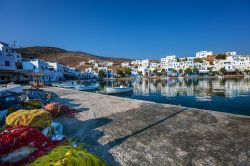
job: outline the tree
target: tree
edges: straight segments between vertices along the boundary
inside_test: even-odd
[[[185,61],[188,61],[187,57],[185,57]]]
[[[213,71],[212,68],[209,68],[209,75],[213,75]]]
[[[177,62],[180,62],[180,60],[181,59],[177,58]]]
[[[193,68],[193,73],[199,74],[197,73],[199,73],[199,69],[196,67]]]
[[[240,73],[239,69],[235,69],[235,73],[238,74]]]
[[[192,74],[192,69],[191,68],[187,68],[184,70],[185,74]]]
[[[124,77],[125,75],[123,71],[119,69],[117,71],[117,75],[121,77]]]
[[[177,70],[175,69],[171,70],[174,72],[172,73],[177,73]]]
[[[182,74],[183,72],[183,70],[181,69],[179,69],[179,74]]]
[[[209,63],[210,65],[214,65],[213,61],[210,61]]]
[[[138,71],[138,75],[142,76],[142,71]]]
[[[156,75],[158,74],[158,72],[155,68],[155,70],[153,70],[153,74]]]
[[[124,73],[128,76],[131,75],[131,69],[129,68],[125,68],[125,69]]]
[[[100,79],[102,79],[106,77],[106,73],[102,70],[99,70],[98,75]]]
[[[245,74],[249,74],[250,72],[250,70],[245,69],[244,72]]]
[[[194,61],[194,63],[203,63],[203,60],[200,58],[196,58],[192,61]]]
[[[224,75],[225,75],[226,71],[225,67],[221,67],[223,68],[220,68],[220,73]]]
[[[162,75],[164,75],[166,70],[163,68],[161,70]]]
[[[218,59],[226,59],[226,55],[224,54],[218,54],[218,56],[217,54],[215,58]]]

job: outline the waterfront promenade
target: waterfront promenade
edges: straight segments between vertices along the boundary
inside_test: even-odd
[[[107,162],[108,165],[250,165],[250,117],[196,109],[170,105],[147,102],[97,94],[53,87],[43,89],[56,93],[58,96],[54,100],[75,108],[79,111],[76,118],[66,117],[62,117],[56,120],[63,123],[65,135],[84,144],[89,151],[96,154]]]

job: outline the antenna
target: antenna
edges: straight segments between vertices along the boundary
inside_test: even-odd
[[[15,50],[16,46],[16,42],[18,42],[14,40],[13,43],[13,47]]]

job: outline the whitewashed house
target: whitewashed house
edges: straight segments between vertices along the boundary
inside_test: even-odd
[[[210,55],[213,55],[212,51],[200,51],[196,53],[196,58],[206,58]]]
[[[91,68],[88,68],[84,70],[85,71],[80,74],[82,74],[82,78],[85,79],[94,79],[98,78],[98,73],[94,72],[96,71]]]
[[[58,80],[62,81],[60,80],[65,80],[64,73],[64,67],[66,67],[62,64],[60,64],[55,62],[51,63],[53,62],[48,62],[49,66],[49,68],[55,70],[55,72],[54,72],[56,80],[54,81],[60,81]]]
[[[130,67],[130,63],[128,62],[123,62],[122,64],[121,62],[121,67]]]
[[[166,69],[168,66],[172,66],[173,61],[174,62],[177,62],[176,55],[172,55],[168,56],[164,57],[166,58],[161,58],[161,63],[160,61],[161,67]]]
[[[204,62],[200,63],[194,63],[194,67],[198,68],[199,72],[202,73],[208,73],[209,69],[208,71],[208,67],[209,63],[207,62]]]
[[[97,62],[95,60],[89,60],[88,63],[93,65]]]
[[[3,42],[0,42],[0,82],[5,82],[18,81],[20,76],[18,76],[20,75],[16,72],[20,65],[21,68],[21,63],[22,59],[21,55],[16,52],[16,49],[15,49],[11,47],[7,44]]]
[[[149,65],[149,59],[144,59],[146,60],[136,60],[131,62],[132,65],[141,66],[148,67]]]
[[[160,64],[158,63],[150,63],[149,68],[150,71],[153,71],[160,68]]]
[[[216,60],[218,61],[214,61],[214,71],[220,71],[221,68],[225,68],[227,71],[231,72],[235,71],[235,67],[234,67],[232,62],[227,60]]]
[[[106,67],[98,67],[98,74],[101,69],[106,75],[106,78],[113,78],[114,76],[113,70]]]
[[[81,74],[80,70],[73,67],[70,67],[68,71],[69,75],[72,79],[80,79],[81,75]]]
[[[51,77],[51,71],[49,71],[49,66],[47,62],[43,60],[39,59],[27,59],[29,60],[24,60],[22,61],[22,65],[24,70],[31,71],[37,74],[42,75],[41,78],[40,76],[38,81],[41,82],[49,83],[50,82],[55,78],[51,79],[50,75]],[[38,79],[38,78],[31,77],[30,80],[30,81],[34,81],[34,79]]]
[[[230,52],[225,52],[225,55],[232,56],[233,56],[237,55],[236,51],[232,51]]]

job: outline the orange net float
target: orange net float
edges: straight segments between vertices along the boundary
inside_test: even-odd
[[[74,113],[73,109],[72,109],[67,106],[57,103],[53,102],[54,103],[50,103],[45,106],[44,109],[50,112],[52,117],[54,118],[62,115],[73,115]]]

